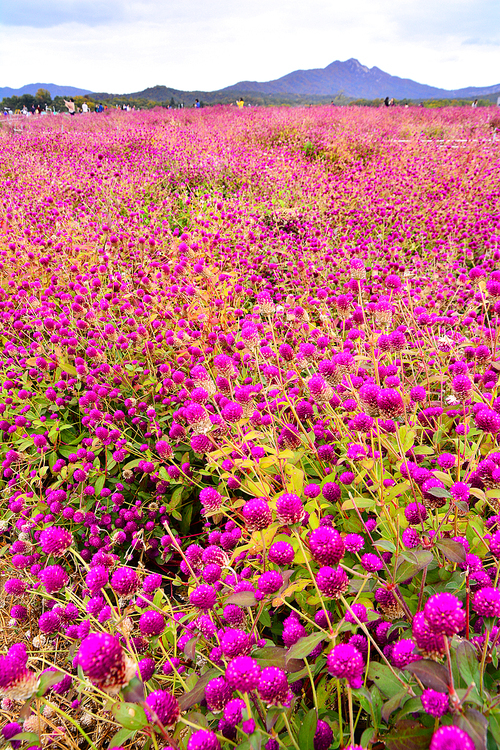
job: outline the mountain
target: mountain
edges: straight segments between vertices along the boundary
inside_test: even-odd
[[[369,99],[392,97],[400,99],[462,98],[479,97],[500,92],[500,84],[487,87],[471,87],[454,90],[446,90],[390,75],[376,67],[369,68],[352,58],[346,61],[334,61],[325,68],[294,71],[278,79],[266,82],[242,81],[221,90],[221,92],[248,92],[266,95],[283,95],[292,94],[297,95],[334,96],[342,92],[347,97]]]
[[[107,100],[115,101],[142,100],[149,102],[167,103],[173,99],[178,103],[183,102],[189,107],[198,99],[206,104],[225,103],[233,102],[240,97],[253,104],[302,105],[327,102],[335,98],[345,101],[355,99],[379,99],[388,96],[397,99],[456,99],[487,98],[495,101],[500,92],[500,83],[489,87],[470,87],[453,90],[446,90],[391,75],[374,66],[370,68],[352,58],[346,61],[335,61],[324,68],[294,71],[280,78],[266,82],[243,81],[216,91],[184,91],[160,85],[147,88],[142,91],[126,94],[93,93],[93,98],[98,101]],[[18,89],[0,88],[0,98],[25,93],[35,94],[39,88],[49,89],[52,97],[58,95],[78,95],[91,94],[90,90],[52,84],[34,83]]]
[[[25,94],[30,94],[34,96],[39,89],[45,89],[49,91],[53,99],[56,96],[73,96],[89,94],[91,91],[87,89],[83,89],[70,86],[64,86],[48,83],[34,83],[32,84],[28,84],[20,88],[16,89],[9,87],[0,87],[0,99],[5,97],[18,96]]]

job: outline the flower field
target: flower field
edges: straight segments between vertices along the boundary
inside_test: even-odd
[[[500,340],[500,117],[495,109],[324,109],[177,110],[46,118],[0,122],[0,511],[0,733],[6,747],[147,750],[337,750],[492,750],[500,745]]]

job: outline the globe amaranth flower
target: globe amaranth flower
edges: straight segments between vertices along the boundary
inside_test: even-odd
[[[177,700],[170,692],[163,690],[156,690],[147,696],[145,710],[148,720],[153,722],[158,721],[165,727],[170,727],[176,724],[180,716],[180,708]]]
[[[361,687],[363,682],[364,666],[364,661],[362,655],[354,646],[347,644],[339,644],[334,647],[327,657],[327,668],[330,675],[339,678],[345,678],[353,689],[357,689]]]
[[[369,572],[374,572],[380,570],[384,567],[384,563],[379,555],[372,553],[365,553],[361,559],[361,563],[364,569]]]
[[[475,744],[467,733],[457,726],[453,725],[439,727],[432,737],[429,750],[475,750]]]
[[[43,633],[49,634],[57,632],[61,626],[61,616],[58,609],[57,608],[45,612],[39,617],[38,624],[39,629]]]
[[[424,606],[424,616],[427,623],[432,631],[437,634],[451,636],[462,630],[465,626],[465,614],[462,603],[457,597],[449,593],[444,592],[433,595],[429,599]]]
[[[246,655],[250,653],[252,643],[249,635],[241,629],[237,629],[227,628],[220,638],[220,645],[222,652],[226,657],[233,658],[237,656]]]
[[[268,554],[268,559],[272,562],[278,565],[287,565],[293,562],[295,554],[292,546],[290,543],[283,541],[279,541],[273,543],[269,549]]]
[[[415,639],[417,645],[423,656],[434,658],[444,655],[445,649],[444,638],[442,634],[434,632],[425,619],[424,612],[419,612],[414,615],[412,626],[412,633]]]
[[[139,578],[135,570],[124,567],[119,567],[113,573],[111,579],[111,586],[120,596],[127,597],[132,596],[139,587],[140,583]]]
[[[439,718],[449,711],[449,696],[445,693],[436,691],[432,689],[425,689],[421,696],[421,700],[424,711],[428,714],[436,718]]]
[[[493,587],[484,587],[475,593],[473,604],[473,609],[477,615],[485,617],[495,617],[500,616],[500,590]]]
[[[345,535],[343,539],[346,551],[351,553],[355,553],[360,551],[363,547],[365,542],[363,537],[359,534],[352,533]]]
[[[73,536],[68,530],[62,527],[53,526],[43,530],[40,535],[40,544],[44,553],[46,554],[58,556],[64,554],[73,542]]]
[[[201,584],[192,591],[190,595],[190,603],[195,606],[204,611],[208,611],[213,609],[217,601],[217,595],[215,589],[211,586],[207,584]]]
[[[349,584],[349,580],[344,570],[341,567],[335,568],[327,566],[320,568],[316,576],[316,582],[319,589],[322,593],[329,597],[338,598],[347,591]]]
[[[313,746],[314,750],[328,750],[333,741],[333,731],[328,723],[322,720],[318,720],[313,741]]]
[[[424,505],[416,502],[413,502],[408,504],[405,508],[404,513],[406,519],[410,525],[416,525],[420,524],[427,519],[428,512]]]
[[[366,623],[368,619],[367,611],[365,606],[359,603],[353,603],[347,611],[345,615],[345,620],[350,623],[359,624],[357,622]]]
[[[259,531],[268,527],[272,521],[272,514],[268,504],[264,498],[253,498],[245,503],[242,509],[242,515],[245,520],[248,531]]]
[[[246,710],[246,705],[244,700],[240,699],[233,699],[227,703],[224,709],[224,719],[229,723],[234,726],[235,726],[241,722],[243,717],[243,710]]]
[[[133,678],[137,667],[125,654],[118,638],[104,632],[90,633],[81,643],[77,656],[78,663],[92,684],[110,694],[116,693]]]
[[[229,604],[224,607],[223,613],[223,618],[229,625],[238,626],[242,625],[245,621],[245,613],[242,608],[235,604]]]
[[[392,646],[390,657],[390,660],[392,664],[400,669],[404,669],[409,663],[421,659],[421,656],[415,653],[415,642],[410,639],[401,639]]]
[[[283,704],[288,696],[289,690],[287,676],[283,670],[275,666],[264,667],[261,673],[258,685],[258,692],[263,701],[269,706]]]
[[[102,565],[98,565],[98,566],[91,568],[87,574],[85,580],[86,585],[92,594],[96,593],[106,586],[109,580],[109,574],[107,568]]]
[[[277,519],[280,523],[290,525],[297,523],[301,523],[305,515],[305,510],[301,500],[296,494],[290,493],[285,493],[278,498],[276,504]]]
[[[205,512],[211,513],[217,511],[221,506],[223,502],[223,498],[218,491],[214,488],[207,487],[202,489],[199,497],[201,505]]]
[[[139,620],[139,627],[140,631],[143,636],[158,636],[165,630],[165,618],[161,613],[155,610],[146,610],[141,616]]]
[[[192,733],[187,742],[187,750],[220,750],[220,744],[219,740],[214,732],[206,730],[199,730]]]
[[[233,688],[242,692],[248,692],[257,689],[260,677],[261,668],[255,660],[248,656],[238,656],[230,661],[226,669],[225,677],[229,683]]]
[[[62,589],[66,584],[68,580],[68,575],[62,567],[58,565],[54,565],[45,568],[39,572],[39,578],[45,586],[47,593],[52,594]]]
[[[26,589],[27,584],[20,579],[14,578],[5,581],[4,585],[4,589],[5,593],[10,595],[19,596],[23,595]]]
[[[11,740],[12,737],[23,732],[23,727],[16,722],[12,722],[7,724],[2,728],[1,732],[3,737],[6,742],[11,741],[11,746],[13,750],[17,750],[22,745],[21,740]]]
[[[14,644],[9,650],[6,656],[0,656],[0,697],[9,698],[16,701],[21,701],[28,700],[32,695],[38,684],[38,677],[26,667],[27,658],[26,647],[22,644]]]
[[[259,578],[257,584],[259,590],[264,594],[273,594],[280,590],[284,583],[283,578],[280,573],[274,570],[270,570],[262,574]]]
[[[220,713],[230,701],[233,694],[233,690],[223,676],[210,680],[205,687],[205,697],[208,707],[212,713]]]
[[[289,648],[300,640],[301,638],[306,636],[306,631],[303,625],[295,618],[288,618],[285,623],[282,635],[284,645]]]
[[[147,594],[153,594],[161,586],[162,582],[162,575],[154,573],[147,576],[144,580],[142,586],[142,590]]]
[[[148,682],[153,676],[155,672],[156,666],[155,660],[151,658],[144,658],[139,661],[137,667],[136,675],[141,679],[143,683]]]
[[[343,540],[338,531],[328,526],[320,526],[308,534],[308,539],[310,550],[315,560],[324,565],[338,564],[344,555],[345,551],[345,545]]]

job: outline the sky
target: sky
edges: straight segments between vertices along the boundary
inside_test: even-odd
[[[183,90],[215,90],[242,80],[271,80],[298,69],[322,68],[335,60],[358,59],[364,66],[376,66],[391,74],[448,89],[499,84],[500,80],[500,0],[334,0],[162,0],[0,0],[0,85],[16,88],[32,82],[53,83],[115,93],[129,93],[160,84]]]

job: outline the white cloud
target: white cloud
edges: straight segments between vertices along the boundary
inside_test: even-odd
[[[103,2],[99,0],[46,0],[42,7],[34,0],[4,0],[3,18],[11,21],[0,27],[0,69],[9,75],[0,84],[17,87],[34,80],[79,86],[99,91],[133,92],[158,83],[182,89],[212,90],[243,80],[270,80],[299,68],[323,67],[336,59],[358,58],[365,65],[378,67],[394,75],[446,88],[456,88],[471,85],[493,85],[499,78],[497,45],[500,41],[497,0],[402,0],[397,4],[390,0],[353,0],[349,3],[334,3],[329,0],[249,0],[240,3],[229,0],[156,0]],[[24,12],[32,7],[31,17]]]

